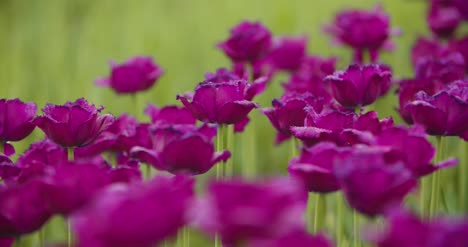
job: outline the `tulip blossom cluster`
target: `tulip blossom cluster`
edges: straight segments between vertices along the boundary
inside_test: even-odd
[[[437,151],[427,135],[460,137],[463,142],[468,141],[468,37],[455,36],[461,22],[468,20],[468,5],[462,0],[430,0],[427,20],[434,37],[418,39],[411,52],[414,77],[394,83],[392,67],[379,61],[379,52],[392,46],[390,38],[395,33],[390,26],[390,18],[380,5],[373,10],[343,10],[325,30],[338,42],[353,48],[354,63],[339,69],[336,57],[325,58],[308,54],[308,36],[276,36],[260,22],[243,21],[231,30],[228,38],[216,46],[231,60],[231,65],[206,74],[193,91],[177,95],[178,105],[157,106],[149,103],[144,111],[149,121],[139,121],[129,113],[111,115],[82,98],[62,104],[47,104],[38,117],[36,103],[0,98],[0,246],[21,245],[21,237],[39,232],[41,246],[50,242],[42,237],[50,219],[59,216],[67,222],[67,246],[89,247],[190,245],[191,228],[212,238],[215,246],[258,247],[308,246],[315,247],[346,246],[343,237],[359,246],[359,214],[369,218],[381,217],[386,229],[363,231],[364,239],[380,247],[468,246],[468,219],[439,216],[432,218],[420,218],[405,208],[416,200],[424,209],[427,195],[423,185],[427,177],[432,178],[430,204],[433,216],[439,193],[438,172],[463,162],[445,157],[439,141]],[[272,84],[279,73],[285,76],[282,95],[272,100],[271,106],[260,110],[276,132],[276,145],[290,140],[293,148],[285,176],[246,178],[234,172],[234,166],[256,165],[239,162],[240,146],[232,145],[233,137],[229,131],[241,134],[260,105],[253,100]],[[111,88],[118,94],[134,94],[150,89],[164,73],[151,57],[136,56],[121,64],[111,63],[110,76],[96,80],[97,85]],[[397,111],[410,126],[400,125],[390,117],[380,118],[373,105],[396,85],[399,103]],[[46,135],[42,140],[35,140],[24,153],[15,158],[12,144],[29,136],[36,127]],[[353,215],[353,235],[346,234],[347,218],[342,197]],[[468,175],[462,172],[455,182],[459,187],[457,196],[467,191],[464,187]],[[339,197],[327,207],[325,198],[333,192]],[[337,207],[336,216],[328,210]],[[228,166],[232,173],[222,172]],[[314,221],[312,234],[309,224]],[[371,63],[367,63],[367,52]]]

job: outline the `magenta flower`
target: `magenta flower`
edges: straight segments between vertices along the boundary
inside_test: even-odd
[[[43,130],[47,137],[59,145],[66,147],[82,147],[91,144],[99,135],[103,131],[111,125],[114,120],[111,114],[98,115],[103,108],[104,107],[97,108],[93,105],[89,105],[85,99],[81,98],[72,103],[73,102],[68,102],[63,105],[58,105],[48,104],[42,109],[43,115],[36,118],[34,122],[39,128]]]
[[[37,109],[36,104],[32,102],[28,103],[25,103],[16,98],[17,99],[0,99],[0,143],[3,147],[3,153],[7,155],[12,155],[14,152],[14,147],[6,142],[15,141],[19,141],[25,138],[32,132],[35,127],[33,120],[36,114]]]
[[[435,149],[427,139],[423,128],[414,127],[410,129],[400,126],[392,126],[394,127],[389,127],[381,131],[376,137],[374,145],[376,145],[389,148],[384,155],[389,162],[398,160],[404,163],[407,169],[413,172],[414,176],[418,178],[430,174],[436,170],[456,165],[458,160],[454,159],[450,159],[434,165],[430,163],[435,154]],[[407,147],[413,147],[410,149]]]
[[[306,57],[307,36],[302,36],[300,37],[282,37],[274,40],[271,52],[269,53],[267,58],[272,65],[275,69],[284,70],[288,71],[293,72],[299,69],[304,61]]]
[[[32,181],[19,185],[13,185],[6,187],[2,185],[0,187],[0,237],[16,237],[34,232],[42,227],[47,220],[53,215],[44,199],[46,195],[44,189],[44,184],[39,180],[32,180]]]
[[[67,160],[67,151],[53,142],[47,139],[46,140],[39,141],[32,144],[18,159],[16,163],[18,167],[24,167],[28,165],[36,163],[46,165],[52,165],[61,163]]]
[[[232,60],[236,62],[244,61],[245,62],[253,62],[265,56],[270,49],[272,41],[271,34],[269,30],[259,22],[255,22],[243,21],[232,29],[231,30],[231,36],[225,41],[218,44],[218,47],[223,50],[226,55]]]
[[[461,22],[462,18],[458,9],[453,3],[454,1],[431,0],[427,18],[428,23],[430,28],[433,33],[440,37],[446,38],[451,37]]]
[[[119,65],[114,62],[111,62],[111,75],[107,78],[100,78],[95,81],[98,86],[111,87],[117,94],[129,94],[147,90],[152,87],[160,76],[165,72],[155,63],[151,57],[138,56],[130,59],[124,63]]]
[[[319,112],[322,110],[324,102],[321,98],[318,98],[308,92],[303,94],[286,94],[280,99],[274,99],[272,102],[273,108],[266,108],[262,110],[262,113],[266,115],[274,127],[278,132],[276,139],[276,143],[278,144],[289,138],[292,134],[290,128],[294,126],[304,126],[304,122],[307,115],[305,108],[308,106],[312,107]]]
[[[293,158],[289,163],[288,171],[290,175],[299,179],[303,182],[306,188],[309,192],[324,193],[334,192],[340,189],[338,181],[333,172],[333,165],[335,158],[343,152],[349,151],[349,148],[338,148],[335,144],[327,142],[322,142],[311,148],[304,148],[299,157]]]
[[[303,230],[294,230],[294,231],[279,237],[272,239],[251,241],[248,245],[250,247],[276,247],[297,246],[320,247],[330,247],[334,246],[330,240],[325,236],[321,234],[319,235],[312,235]]]
[[[450,40],[449,47],[456,52],[458,52],[463,56],[465,63],[465,72],[468,73],[468,36],[464,36],[463,38],[457,40],[457,39]],[[468,11],[468,6],[467,8],[467,13]]]
[[[306,205],[307,195],[301,184],[296,181],[285,178],[282,178],[265,182],[249,182],[236,180],[212,182],[208,188],[208,194],[200,201],[198,206],[193,208],[194,224],[213,236],[218,233],[224,244],[231,245],[258,238],[271,238],[283,235],[293,230],[300,228],[304,228],[303,213]]]
[[[436,56],[431,56],[424,58],[419,59],[415,67],[415,75],[416,79],[423,80],[430,80],[436,83],[440,83],[447,84],[457,80],[463,79],[465,76],[465,62],[463,56],[458,52],[446,52]]]
[[[462,81],[445,90],[441,91],[433,96],[429,96],[426,92],[419,92],[416,96],[417,99],[406,105],[406,110],[410,113],[414,122],[424,126],[428,134],[446,136],[459,136],[465,139],[468,139],[468,125],[466,124],[468,120],[468,103],[466,94],[467,90],[462,90],[463,87],[467,87],[467,81]],[[457,94],[463,91],[465,95]]]
[[[361,107],[372,104],[378,97],[384,95],[389,89],[391,85],[391,78],[392,74],[390,69],[387,66],[377,64],[373,65],[351,65],[344,71],[338,71],[331,75],[326,77],[325,80],[330,83],[330,84],[334,98],[344,107],[351,108]]]
[[[99,246],[128,247],[126,246],[150,247],[160,244],[165,239],[176,235],[177,231],[185,225],[186,221],[185,213],[192,202],[194,180],[184,177],[175,177],[171,178],[159,176],[146,183],[138,183],[128,186],[116,185],[105,190],[87,207],[76,214],[72,218],[72,226],[77,236],[78,247]]]
[[[429,57],[438,57],[447,52],[447,48],[446,45],[439,40],[435,38],[432,38],[418,37],[411,49],[411,60],[414,67],[418,64],[420,59],[426,59]]]
[[[370,11],[360,10],[345,10],[337,14],[333,24],[325,27],[325,31],[333,36],[336,42],[345,44],[353,48],[355,52],[354,62],[362,63],[363,59],[364,51],[369,51],[371,55],[371,62],[377,62],[378,58],[378,51],[382,48],[387,48],[392,45],[389,39],[389,37],[395,32],[390,29],[390,17],[382,10],[381,6],[377,6],[374,10]]]
[[[13,244],[14,238],[0,238],[0,247],[11,247]]]
[[[112,182],[107,170],[104,166],[101,167],[96,164],[88,163],[81,164],[79,163],[64,163],[55,167],[54,172],[46,181],[46,190],[47,194],[46,199],[54,213],[62,214],[67,216],[78,210],[89,202],[96,194],[100,190],[107,186]]]
[[[355,147],[353,151],[335,160],[334,165],[334,172],[344,193],[349,205],[361,213],[371,217],[381,214],[390,208],[400,204],[408,193],[412,191],[417,185],[417,181],[410,170],[408,170],[403,162],[399,161],[386,161],[381,148],[359,147]]]
[[[216,130],[205,125],[199,128],[187,125],[171,125],[173,126],[157,127],[152,130],[153,140],[153,148],[135,147],[131,150],[131,156],[136,158],[143,162],[147,163],[159,170],[168,171],[172,173],[186,173],[195,175],[205,173],[218,162],[227,160],[230,156],[230,152],[226,150],[221,152],[215,152],[212,140],[216,134]]]
[[[177,97],[192,114],[199,120],[205,122],[223,124],[234,124],[243,120],[252,109],[253,109],[259,106],[248,99],[250,84],[243,80],[236,80],[238,81],[220,82],[222,83],[206,82],[200,83],[195,89],[195,93],[193,94],[178,95]]]
[[[197,120],[187,108],[178,107],[174,105],[166,106],[162,108],[158,108],[156,105],[149,104],[145,110],[145,114],[149,116],[153,125],[161,126],[179,124],[189,124],[194,125]]]

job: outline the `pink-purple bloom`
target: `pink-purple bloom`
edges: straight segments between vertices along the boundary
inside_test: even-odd
[[[411,115],[414,122],[423,125],[428,133],[432,135],[449,136],[459,136],[465,139],[468,139],[468,125],[466,124],[468,120],[468,111],[467,90],[462,90],[467,85],[467,81],[461,81],[456,84],[431,96],[424,92],[417,93],[414,101],[406,105],[406,109]]]
[[[106,129],[113,123],[114,119],[112,115],[109,114],[99,115],[103,107],[96,108],[94,105],[90,105],[85,99],[81,98],[73,102],[68,102],[63,105],[58,105],[48,104],[42,109],[43,115],[36,118],[34,122],[46,135],[50,139],[61,146],[68,147],[82,147],[90,144]]]
[[[250,182],[237,179],[226,181],[221,181],[213,182],[209,185],[207,194],[193,210],[194,224],[213,236],[217,233],[225,245],[233,245],[257,238],[272,238],[283,235],[293,230],[304,228],[303,215],[306,204],[307,194],[299,182],[286,178],[281,178],[263,182]]]
[[[164,73],[159,65],[155,63],[152,57],[138,56],[133,58],[132,58],[122,64],[118,64],[114,62],[111,62],[111,75],[107,78],[100,78],[96,80],[96,84],[100,86],[112,88],[117,94],[125,94],[134,93],[147,90],[152,87],[159,78]]]
[[[390,17],[382,10],[381,6],[377,6],[374,10],[367,11],[365,10],[354,10],[356,9],[342,11],[337,14],[334,21],[331,25],[325,27],[325,31],[333,36],[335,42],[345,44],[353,48],[355,53],[354,62],[360,63],[364,62],[364,52],[369,50],[372,62],[377,62],[379,49],[388,48],[392,45],[389,39],[394,31],[391,30],[390,25]]]
[[[344,71],[338,71],[331,75],[326,77],[325,80],[330,83],[330,85],[334,97],[343,107],[352,108],[361,107],[372,104],[377,98],[384,95],[389,89],[391,85],[391,80],[392,72],[388,66],[377,64],[370,65],[351,65]]]
[[[215,152],[212,140],[216,134],[216,130],[206,125],[201,127],[197,127],[190,125],[171,125],[173,126],[156,127],[152,129],[152,136],[153,144],[152,148],[136,147],[132,148],[131,152],[131,156],[149,164],[159,170],[168,171],[172,173],[186,173],[195,175],[205,173],[218,162],[227,160],[230,156],[230,152],[226,150],[219,152]]]
[[[187,93],[183,95],[178,95],[177,97],[184,105],[198,120],[209,123],[228,124],[235,124],[245,119],[251,110],[258,107],[257,103],[252,102],[250,97],[252,84],[250,84],[244,80],[236,80],[232,81],[215,83],[217,82],[201,82],[195,89],[195,94]]]
[[[270,49],[272,42],[272,37],[269,30],[259,22],[255,22],[243,21],[232,29],[230,30],[231,36],[225,41],[218,44],[218,47],[223,50],[226,55],[232,60],[236,62],[254,62],[266,55]]]
[[[163,240],[176,235],[177,231],[186,224],[186,211],[192,202],[194,180],[186,177],[178,176],[172,178],[168,177],[157,176],[147,183],[138,183],[127,186],[123,185],[115,185],[100,193],[90,205],[74,215],[72,219],[72,226],[77,237],[78,247],[101,246],[126,247],[130,246],[149,247],[160,244]]]
[[[272,49],[269,54],[267,58],[272,65],[275,69],[288,71],[293,72],[299,69],[304,61],[306,57],[307,47],[307,37],[303,36],[299,37],[285,37],[277,38],[273,43]]]
[[[430,6],[428,12],[427,20],[430,28],[432,32],[438,36],[445,38],[451,37],[461,22],[462,17],[458,8],[454,4],[455,1],[437,0],[430,0]]]
[[[35,126],[33,122],[37,109],[36,104],[32,102],[25,103],[16,98],[17,99],[0,99],[0,143],[3,147],[3,154],[10,155],[14,153],[13,147],[6,142],[15,141],[20,141],[26,137],[34,130]]]

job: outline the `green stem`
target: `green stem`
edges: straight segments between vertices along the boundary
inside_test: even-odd
[[[16,238],[13,244],[14,247],[22,247],[22,238],[23,237],[20,236],[16,237]]]
[[[184,245],[185,247],[189,247],[190,245],[190,234],[189,229],[190,228],[186,227],[183,229]]]
[[[223,145],[224,144],[223,139],[223,134],[224,125],[219,125],[218,131],[216,139],[216,150],[219,152],[224,150]],[[217,164],[216,167],[216,177],[219,181],[223,176],[224,170],[224,162],[220,164]]]
[[[3,154],[4,154],[4,148],[5,142],[0,142],[0,153]]]
[[[243,148],[245,148],[238,153],[243,153],[242,158],[243,158],[242,163],[242,169],[244,177],[248,177],[252,178],[255,177],[257,170],[257,163],[256,156],[257,158],[256,147],[255,126],[255,124],[250,124],[249,127],[251,129],[247,129],[245,134],[240,135],[242,139],[243,138],[249,138],[245,140]]]
[[[437,210],[438,210],[437,207],[439,199],[439,188],[440,174],[438,171],[434,171],[432,178],[431,195],[431,197],[429,215],[429,216],[433,217]],[[436,149],[437,147],[435,163],[439,162],[441,160],[443,149],[442,151],[443,146],[442,141],[443,143],[443,139],[442,136],[437,136],[436,139]]]
[[[459,183],[460,203],[460,208],[462,213],[466,213],[468,210],[468,204],[467,200],[468,188],[468,142],[462,140],[463,144],[464,157],[465,157],[464,162],[459,163],[459,168],[460,170],[458,176],[459,174]]]
[[[73,147],[69,147],[67,148],[68,154],[68,161],[74,161],[74,149]]]
[[[150,180],[152,175],[151,172],[151,166],[148,164],[146,164],[145,171],[145,173],[147,180]]]
[[[314,233],[318,233],[321,230],[323,230],[326,217],[326,199],[325,194],[317,194],[315,204],[314,226]]]
[[[306,218],[307,228],[310,232],[314,232],[315,231],[314,226],[315,221],[314,220],[314,208],[313,193],[309,193],[307,203],[306,214]]]
[[[221,241],[219,235],[216,235],[215,238],[214,243],[214,247],[222,247]]]
[[[344,237],[344,224],[345,224],[343,216],[344,204],[343,197],[342,199],[342,194],[338,192],[337,194],[336,221],[336,236],[337,246],[342,246],[343,241]]]
[[[45,224],[38,232],[38,237],[39,247],[43,247],[44,246],[45,230]]]
[[[428,186],[430,185],[427,177],[422,177],[420,181],[421,181],[420,200],[420,211],[421,215],[426,216],[428,216],[428,212],[427,201],[429,197],[429,193]]]
[[[67,219],[67,246],[69,247],[73,246],[73,240],[71,230],[71,225],[69,221]]]
[[[353,228],[354,234],[353,239],[354,247],[358,247],[360,243],[359,238],[360,240],[359,231],[360,224],[359,221],[359,216],[357,211],[355,209],[353,212]]]
[[[299,153],[298,146],[298,139],[297,139],[294,137],[292,137],[290,142],[291,144],[291,156],[292,158],[296,157]]]

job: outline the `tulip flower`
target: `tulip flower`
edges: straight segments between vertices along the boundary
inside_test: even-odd
[[[14,154],[14,148],[7,142],[15,141],[19,141],[27,137],[35,128],[34,119],[37,109],[36,104],[31,102],[29,103],[25,103],[16,98],[17,99],[0,99],[0,152],[8,156]]]
[[[102,132],[110,126],[114,120],[111,114],[98,115],[103,108],[103,107],[96,108],[94,105],[89,105],[85,99],[81,98],[76,100],[75,102],[68,102],[63,105],[58,105],[48,104],[42,109],[43,115],[36,118],[34,122],[39,128],[43,130],[47,137],[59,145],[66,147],[82,147],[91,144],[99,135]]]
[[[164,72],[153,60],[151,57],[138,56],[133,58],[132,58],[122,64],[118,64],[114,62],[111,62],[111,75],[107,78],[100,78],[95,81],[98,86],[109,87],[119,94],[132,94],[141,91],[145,91],[152,87],[159,78]]]
[[[275,69],[283,70],[293,72],[299,69],[304,61],[306,57],[307,37],[304,36],[300,37],[282,37],[274,40],[272,48],[266,59],[270,60],[269,61]]]
[[[440,37],[445,38],[451,37],[461,22],[462,18],[460,13],[457,7],[452,3],[448,3],[453,1],[431,0],[427,18],[428,23],[430,28],[433,33]]]

